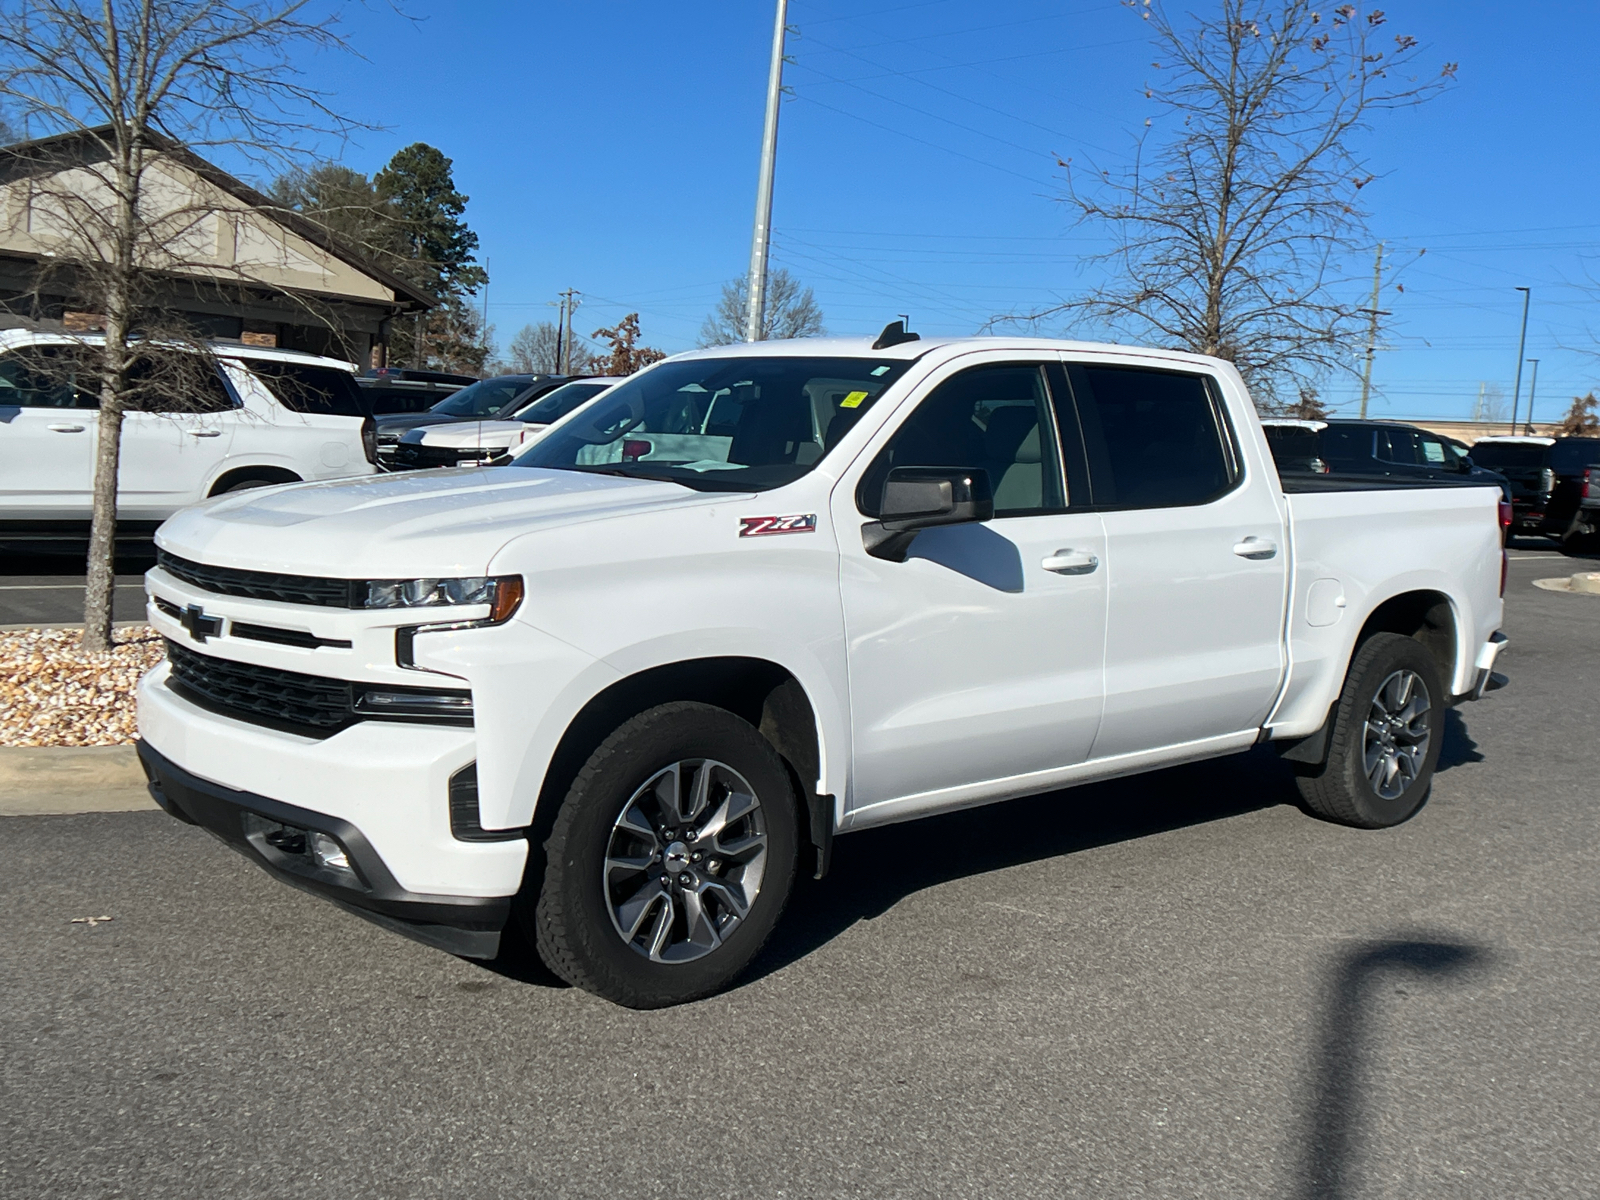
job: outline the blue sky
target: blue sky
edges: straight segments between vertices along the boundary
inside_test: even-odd
[[[671,351],[690,347],[722,284],[747,265],[772,8],[765,0],[584,3],[406,0],[408,19],[379,6],[352,9],[345,30],[364,60],[316,58],[306,70],[344,112],[386,127],[343,149],[348,164],[372,172],[399,146],[422,139],[450,154],[492,274],[488,313],[503,344],[525,323],[551,318],[556,292],[572,286],[586,297],[576,324],[584,333],[637,309],[647,342]],[[1113,0],[791,0],[788,82],[796,94],[783,106],[774,213],[774,260],[814,287],[831,333],[869,334],[904,311],[924,333],[971,333],[996,314],[1034,309],[1086,287],[1082,258],[1097,236],[1071,225],[1054,156],[1119,165],[1152,108],[1141,92],[1152,59],[1143,24]],[[1538,415],[1551,415],[1600,381],[1600,218],[1593,47],[1600,44],[1600,5],[1590,0],[1393,0],[1389,27],[1421,38],[1430,62],[1459,61],[1458,85],[1423,108],[1384,117],[1365,145],[1379,179],[1368,187],[1372,237],[1386,239],[1399,272],[1387,280],[1382,306],[1395,314],[1376,369],[1375,415],[1467,417],[1482,382],[1512,392],[1522,285],[1534,288],[1526,357],[1539,357]],[[1351,295],[1364,302],[1371,266],[1354,270]],[[1357,385],[1333,381],[1328,398],[1350,402]]]

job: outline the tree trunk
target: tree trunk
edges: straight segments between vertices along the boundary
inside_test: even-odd
[[[84,648],[93,651],[106,651],[112,647],[115,541],[122,413],[120,398],[103,383],[101,389],[94,468],[92,513],[86,577]]]
[[[121,429],[124,411],[128,337],[132,320],[134,250],[138,229],[138,191],[142,176],[139,148],[125,147],[118,165],[118,206],[116,236],[105,277],[106,327],[99,367],[99,413],[93,484],[93,501],[86,576],[84,649],[105,652],[112,648],[113,603],[115,584],[115,540]]]

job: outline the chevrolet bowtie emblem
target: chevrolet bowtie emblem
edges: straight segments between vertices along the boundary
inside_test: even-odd
[[[193,640],[204,643],[209,636],[221,636],[223,623],[222,618],[209,616],[205,614],[199,605],[191,604],[184,610],[179,622],[190,634]]]

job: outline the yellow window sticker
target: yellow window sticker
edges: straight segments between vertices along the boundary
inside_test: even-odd
[[[841,400],[839,408],[844,409],[853,409],[858,407],[868,396],[868,392],[864,391],[852,391]]]

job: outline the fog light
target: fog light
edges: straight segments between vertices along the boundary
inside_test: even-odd
[[[322,867],[353,873],[347,852],[336,839],[324,833],[312,831],[308,834],[310,856],[315,864]]]

